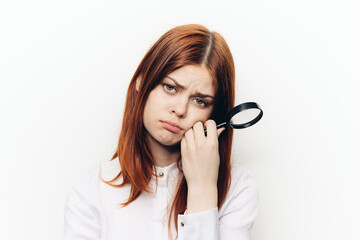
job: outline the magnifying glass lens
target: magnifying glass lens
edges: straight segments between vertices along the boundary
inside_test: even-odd
[[[240,124],[245,124],[251,121],[256,118],[259,114],[260,113],[260,109],[256,109],[252,108],[253,109],[247,109],[239,112],[232,117],[230,123],[233,124],[239,125]]]
[[[230,110],[226,117],[226,121],[217,125],[218,129],[222,127],[230,127],[236,129],[241,129],[249,127],[253,125],[259,121],[262,117],[263,116],[263,112],[259,105],[257,103],[253,102],[245,102],[247,103],[243,103],[236,106]],[[205,130],[205,136],[206,134],[206,128]]]

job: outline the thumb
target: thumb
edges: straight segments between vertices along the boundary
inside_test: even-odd
[[[221,133],[225,130],[225,127],[220,127],[222,128],[217,129],[217,136],[219,137]]]

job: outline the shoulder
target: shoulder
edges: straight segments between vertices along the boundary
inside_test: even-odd
[[[91,235],[93,239],[100,239],[103,224],[106,220],[102,206],[99,193],[99,188],[100,180],[99,176],[101,167],[99,166],[80,179],[73,183],[72,187],[68,193],[64,211],[64,239],[76,239],[74,238],[88,239]]]
[[[231,169],[231,184],[230,189],[231,187],[233,191],[240,190],[251,187],[252,188],[257,188],[256,182],[255,181],[250,170],[238,164],[232,164]]]
[[[242,166],[236,164],[232,164],[231,175],[231,182],[229,190],[221,207],[219,210],[219,219],[222,237],[226,238],[227,237],[238,236],[242,239],[249,239],[250,230],[252,227],[258,212],[258,192],[256,183],[253,178],[250,170]]]
[[[93,205],[93,206],[98,204],[99,196],[99,188],[103,183],[100,178],[101,176],[105,180],[110,180],[114,177],[119,170],[119,162],[115,160],[100,163],[100,165],[78,180],[74,182],[68,194],[68,202],[70,201],[74,202],[74,200],[85,202],[89,205]]]
[[[67,200],[67,204],[75,204],[80,202],[85,203],[92,206],[97,204],[96,199],[98,194],[97,193],[97,188],[99,181],[99,167],[98,167],[89,172],[89,173],[73,183],[72,187],[69,192],[68,195]]]
[[[258,187],[252,175],[250,170],[240,165],[236,164],[232,164],[231,173],[231,182],[229,190],[227,194],[224,202],[221,208],[221,212],[224,213],[228,211],[232,211],[236,209],[256,215],[258,203]]]
[[[120,164],[118,158],[115,158],[115,159],[101,163],[100,167],[99,172],[101,176],[104,180],[109,181],[116,177],[120,173],[121,169]],[[114,182],[115,183],[116,183],[121,179],[117,179],[119,180]]]
[[[251,197],[255,199],[256,198],[257,200],[258,191],[258,187],[255,180],[254,179],[250,170],[238,164],[232,164],[231,175],[231,183],[229,191],[229,195],[230,194],[234,197],[237,195],[242,194],[244,198],[246,196]]]

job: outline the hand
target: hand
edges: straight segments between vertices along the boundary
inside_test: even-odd
[[[218,137],[225,129],[224,127],[216,130],[216,124],[214,120],[209,120],[203,125],[200,121],[195,123],[193,127],[187,131],[181,141],[181,153],[183,172],[186,179],[189,190],[193,189],[209,189],[217,188],[218,173],[220,162],[218,142]],[[204,129],[205,126],[207,130],[207,136],[205,136]]]

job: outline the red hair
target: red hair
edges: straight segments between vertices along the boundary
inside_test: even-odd
[[[103,182],[115,187],[121,187],[127,184],[131,184],[130,194],[127,202],[120,204],[123,208],[138,198],[143,191],[151,193],[149,183],[154,176],[157,182],[157,174],[153,172],[154,160],[147,143],[146,130],[143,125],[143,119],[144,107],[150,92],[158,85],[165,76],[178,69],[187,65],[205,65],[214,80],[215,93],[215,105],[210,118],[219,123],[224,122],[227,112],[234,107],[234,96],[235,72],[233,58],[229,48],[222,36],[215,32],[211,32],[202,25],[191,24],[175,27],[167,32],[151,47],[142,60],[135,72],[128,87],[121,131],[116,152],[111,160],[118,158],[122,170],[114,179],[107,181],[101,178]],[[220,162],[217,186],[218,190],[218,209],[222,206],[230,186],[231,154],[233,132],[230,127],[219,136],[219,148]],[[172,203],[168,224],[170,232],[171,215],[174,217],[175,226],[177,232],[177,214],[183,214],[187,207],[187,184],[178,160],[178,167],[181,173],[176,194]],[[118,185],[111,183],[122,176],[123,182]],[[136,91],[137,78],[141,78],[139,91]]]

